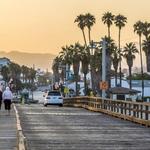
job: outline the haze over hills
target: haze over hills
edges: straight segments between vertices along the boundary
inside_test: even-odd
[[[51,67],[53,59],[56,57],[55,55],[48,53],[43,54],[39,53],[30,53],[22,52],[14,51],[8,52],[0,51],[0,58],[2,57],[6,57],[10,59],[11,61],[16,63],[20,65],[25,65],[29,67],[33,67],[34,64],[35,68],[35,69],[39,68],[43,70],[49,69],[47,70],[50,71],[51,71]]]

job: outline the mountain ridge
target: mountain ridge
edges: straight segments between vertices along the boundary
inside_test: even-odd
[[[53,60],[56,56],[56,55],[49,53],[30,53],[26,52],[12,51],[8,52],[2,51],[0,51],[0,58],[5,57],[9,59],[10,59],[10,61],[14,62],[20,65],[25,65],[29,67],[33,67],[34,64],[35,68],[36,69],[38,69],[39,68],[43,70],[47,70],[47,68],[50,72],[51,71],[51,67]]]

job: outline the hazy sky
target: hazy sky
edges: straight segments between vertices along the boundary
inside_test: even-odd
[[[137,36],[133,32],[133,25],[136,21],[141,20],[150,22],[150,0],[0,0],[0,50],[7,51],[17,50],[18,51],[29,52],[50,53],[57,54],[61,50],[61,46],[72,44],[78,41],[83,42],[82,33],[74,22],[75,17],[80,14],[89,12],[96,16],[96,24],[92,29],[92,38],[96,41],[100,41],[101,37],[107,34],[107,28],[101,21],[102,14],[107,11],[111,11],[113,14],[117,14],[121,13],[128,18],[128,23],[125,28],[123,28],[121,37],[122,43],[132,41],[137,41]],[[117,42],[118,31],[114,25],[111,31],[113,37]]]

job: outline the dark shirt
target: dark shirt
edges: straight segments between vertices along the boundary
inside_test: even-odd
[[[2,99],[2,91],[0,91],[0,102]]]

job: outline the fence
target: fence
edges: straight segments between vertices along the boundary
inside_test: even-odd
[[[64,104],[65,106],[69,106],[82,107],[93,111],[100,112],[117,117],[123,119],[138,123],[143,125],[150,126],[150,103],[134,102],[123,101],[119,100],[103,99],[99,97],[75,97],[71,98],[65,98],[64,100]]]

